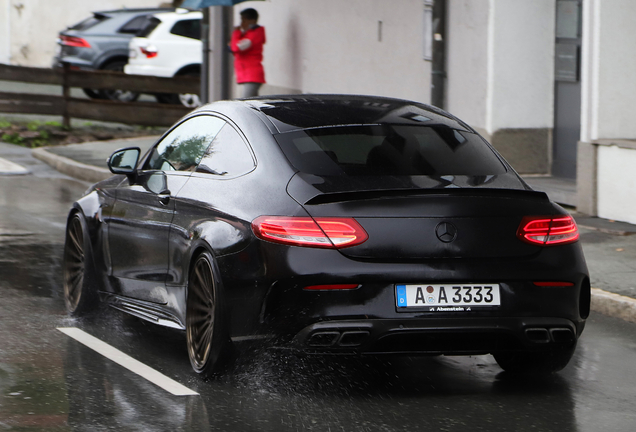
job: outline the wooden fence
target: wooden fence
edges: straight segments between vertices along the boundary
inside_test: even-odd
[[[165,78],[149,76],[129,75],[120,72],[106,71],[89,71],[71,70],[68,66],[58,69],[49,69],[6,65],[0,64],[0,81],[9,81],[55,85],[60,85],[60,96],[52,95],[24,93],[0,92],[0,113],[14,113],[56,115],[62,116],[65,127],[70,125],[70,118],[77,118],[151,126],[169,126],[193,109],[184,106],[146,102],[123,102],[106,100],[75,98],[70,96],[70,88],[74,87],[94,89],[106,89],[110,90],[121,89],[144,93],[200,93],[200,79],[196,77]]]

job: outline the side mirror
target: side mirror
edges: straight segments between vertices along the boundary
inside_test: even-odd
[[[138,163],[141,151],[139,147],[129,147],[131,148],[126,148],[115,151],[107,160],[108,167],[113,174],[123,174],[129,177],[133,181],[136,176],[137,170],[136,168]]]

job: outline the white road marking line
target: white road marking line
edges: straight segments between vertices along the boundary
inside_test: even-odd
[[[57,328],[58,330],[88,347],[109,359],[144,378],[176,396],[183,396],[198,395],[198,393],[191,390],[177,382],[146,365],[131,357],[126,354],[78,328],[70,327],[66,328]]]
[[[28,174],[29,172],[28,170],[20,165],[5,159],[0,158],[0,174],[4,174],[11,175],[11,174],[18,175]]]

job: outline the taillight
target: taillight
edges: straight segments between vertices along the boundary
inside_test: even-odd
[[[558,215],[560,216],[547,216],[543,217],[537,216],[527,216],[523,218],[516,235],[522,240],[529,243],[537,245],[551,245],[571,243],[577,241],[579,237],[578,229],[574,220],[571,216]]]
[[[532,283],[536,286],[543,287],[566,287],[574,286],[574,283],[570,282],[556,281],[552,282],[546,281],[536,281]]]
[[[303,288],[304,290],[317,291],[323,291],[346,290],[352,290],[356,289],[361,285],[357,284],[331,284],[327,285],[317,285],[307,286]]]
[[[145,47],[141,46],[140,47],[140,51],[148,58],[153,58],[157,56],[158,52],[157,48],[152,45],[150,45]]]
[[[60,38],[60,44],[65,46],[91,48],[91,46],[85,39],[78,37],[61,35]]]
[[[278,243],[300,246],[324,248],[342,248],[358,245],[369,239],[366,232],[353,218],[322,218],[300,217],[261,216],[252,221],[252,230],[258,238]]]

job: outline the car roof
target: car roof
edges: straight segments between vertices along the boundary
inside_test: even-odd
[[[328,127],[343,125],[398,124],[426,126],[444,126],[465,131],[474,131],[468,125],[452,115],[438,108],[418,102],[392,98],[374,96],[352,95],[283,95],[279,96],[267,96],[241,100],[252,109],[260,113],[270,121],[280,133],[302,129]]]
[[[170,12],[166,12],[153,14],[155,17],[163,21],[176,21],[182,19],[202,19],[203,15],[201,11],[192,10],[184,9],[179,9],[176,11]]]
[[[128,8],[112,10],[102,11],[96,11],[92,13],[95,14],[112,15],[117,14],[127,14],[150,13],[160,13],[174,11],[176,8],[159,8],[153,7],[155,8]]]

